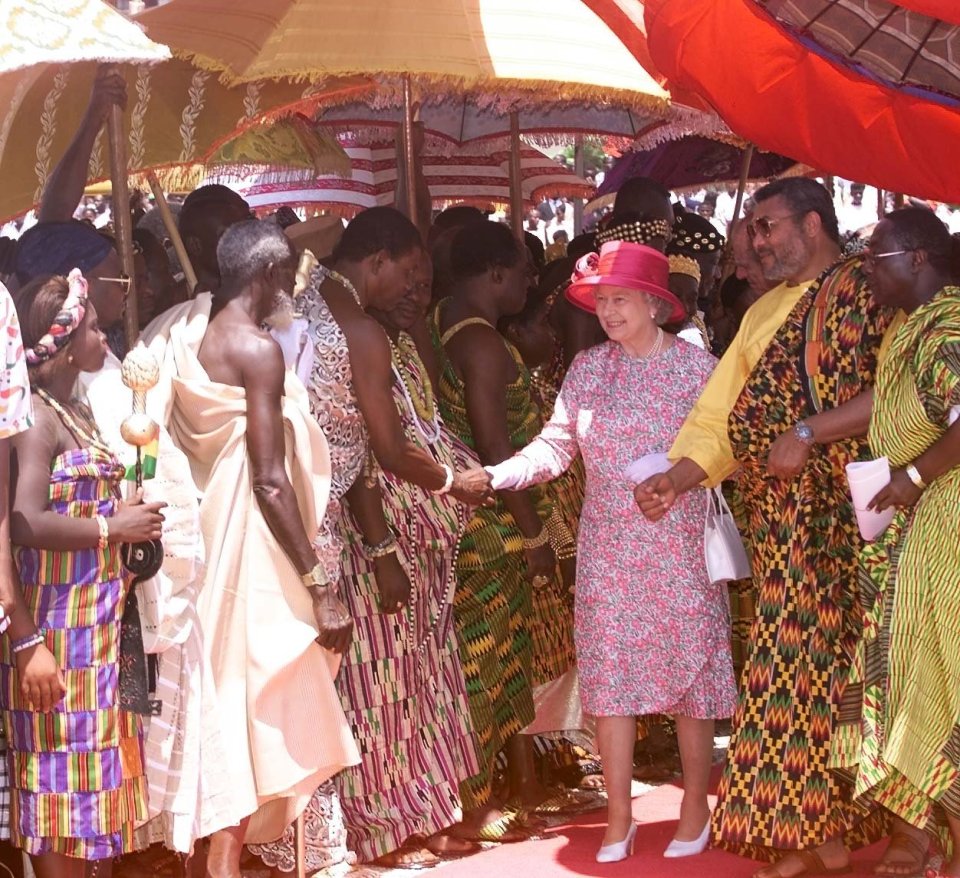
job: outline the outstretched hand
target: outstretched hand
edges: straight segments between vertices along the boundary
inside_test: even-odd
[[[668,473],[657,473],[634,487],[634,498],[641,512],[649,521],[654,522],[658,521],[664,517],[676,501],[677,497],[676,487]]]
[[[482,505],[487,506],[492,505],[495,501],[494,493],[491,487],[491,478],[488,472],[482,467],[477,467],[472,469],[456,473],[450,490],[454,497],[462,502],[472,506]]]

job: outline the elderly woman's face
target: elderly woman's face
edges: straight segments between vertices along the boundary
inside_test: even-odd
[[[596,314],[604,331],[611,340],[620,343],[628,342],[636,337],[645,335],[654,321],[651,315],[651,306],[646,295],[639,291],[603,285],[599,285],[596,290]]]

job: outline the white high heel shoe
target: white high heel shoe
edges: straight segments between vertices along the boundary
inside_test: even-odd
[[[707,847],[709,842],[710,828],[710,821],[709,818],[706,824],[698,839],[687,841],[672,840],[662,855],[666,858],[679,858],[697,855],[703,852]]]
[[[617,862],[625,859],[633,854],[635,838],[637,827],[635,823],[631,823],[630,828],[624,840],[620,842],[613,843],[601,846],[596,855],[596,862],[601,863],[608,863]]]

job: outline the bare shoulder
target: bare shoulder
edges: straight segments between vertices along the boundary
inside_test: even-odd
[[[482,324],[472,324],[461,329],[446,345],[447,354],[464,376],[486,381],[510,382],[516,379],[516,364],[501,334],[493,326]]]
[[[12,441],[21,456],[45,455],[51,457],[67,447],[67,443],[72,443],[71,439],[56,412],[39,397],[34,395],[34,422],[31,428],[14,436]]]

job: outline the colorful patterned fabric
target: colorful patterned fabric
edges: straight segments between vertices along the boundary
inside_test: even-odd
[[[348,845],[362,862],[372,860],[398,849],[413,835],[429,836],[458,822],[462,818],[458,784],[480,771],[453,624],[456,549],[466,523],[467,510],[449,494],[438,495],[381,470],[380,482],[386,519],[398,539],[399,555],[413,587],[409,606],[397,615],[382,614],[373,564],[362,551],[362,536],[352,517],[346,516],[340,527],[346,549],[341,594],[355,623],[353,640],[343,662],[337,682],[345,712],[361,753],[361,765],[345,769],[335,779],[347,825]],[[477,459],[440,424],[438,440],[428,446],[395,376],[392,393],[408,440],[456,471],[478,466]],[[403,337],[396,348],[410,383],[417,388],[430,380],[409,355],[413,342]]]
[[[856,769],[855,795],[865,802],[875,802],[915,826],[937,832],[945,846],[949,840],[944,813],[960,820],[960,543],[956,538],[960,524],[960,467],[955,467],[931,482],[914,508],[899,508],[889,528],[876,542],[866,545],[861,552],[860,588],[865,612],[864,631],[843,703],[843,720],[833,751],[838,766]],[[888,457],[892,469],[908,465],[945,435],[950,407],[960,404],[960,287],[947,287],[911,314],[896,335],[878,373],[869,437],[872,453]]]
[[[496,755],[508,739],[530,724],[534,717],[532,686],[558,678],[574,665],[572,619],[564,607],[557,576],[535,596],[524,574],[522,535],[501,499],[492,507],[480,507],[469,520],[459,547],[454,613],[458,642],[481,765],[480,772],[460,785],[464,808],[471,810],[489,799]],[[441,371],[437,395],[443,419],[452,433],[473,450],[475,445],[465,403],[463,385],[446,354],[439,330],[442,301],[434,313],[432,324],[433,341],[439,355]],[[531,398],[530,375],[516,349],[504,341],[517,366],[518,378],[506,388],[506,418],[512,447],[521,449],[538,433],[542,424],[539,411]],[[537,492],[533,494],[542,521],[548,518],[553,506],[544,492]]]
[[[68,695],[49,715],[29,710],[21,694],[8,638],[0,643],[0,697],[8,734],[13,806],[12,837],[14,844],[31,854],[54,852],[89,860],[109,859],[131,849],[133,826],[147,817],[139,717],[119,708],[117,699],[119,626],[126,588],[118,544],[107,548],[60,551],[16,547],[15,554],[24,596],[37,626],[46,630],[45,643],[64,670]],[[79,519],[114,515],[119,496],[118,487],[125,471],[118,461],[95,447],[68,451],[55,458],[51,465],[50,510]]]
[[[730,716],[735,699],[731,662],[726,588],[709,583],[702,549],[707,499],[700,490],[683,497],[663,523],[651,524],[638,512],[625,470],[637,457],[660,452],[678,430],[708,378],[715,361],[711,355],[680,340],[654,358],[630,357],[618,343],[606,342],[579,353],[566,374],[554,414],[539,436],[516,457],[528,463],[517,487],[553,478],[580,454],[586,465],[587,490],[579,538],[576,602],[576,647],[584,710],[596,716],[633,716],[665,713],[706,719]]]
[[[859,258],[831,268],[804,293],[761,357],[732,410],[729,421],[729,440],[741,468],[738,484],[746,511],[756,593],[756,610],[734,723],[713,817],[713,842],[728,850],[767,859],[777,858],[779,851],[812,848],[849,830],[858,817],[828,766],[831,738],[849,665],[862,625],[856,584],[856,567],[860,541],[845,481],[845,464],[868,456],[866,441],[856,439],[815,446],[804,472],[791,481],[766,477],[766,457],[773,441],[796,422],[823,409],[841,405],[872,385],[878,349],[887,318],[870,299]],[[874,832],[877,827],[865,824],[847,836]]]
[[[3,360],[0,364],[0,438],[8,438],[29,428],[33,422],[33,409],[26,364],[18,317],[11,297],[5,286],[0,283],[0,326]]]

